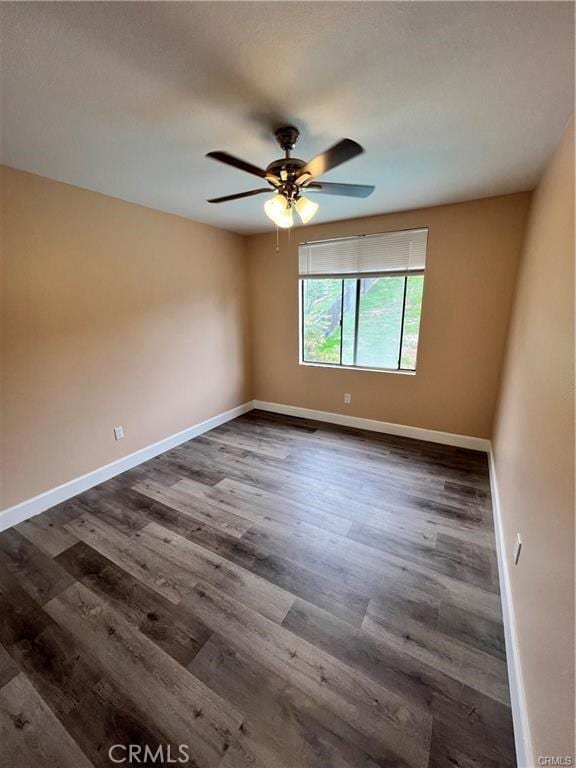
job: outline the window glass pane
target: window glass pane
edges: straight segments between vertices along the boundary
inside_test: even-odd
[[[401,360],[401,369],[415,370],[420,322],[424,276],[421,275],[407,277],[406,300]]]
[[[340,324],[341,314],[342,289],[343,281],[338,279],[314,279],[303,281],[303,360],[310,362],[340,363],[341,328]]]
[[[344,281],[343,319],[342,326],[342,365],[354,365],[354,343],[355,325],[356,303],[357,279],[349,279]]]
[[[398,368],[405,277],[384,277],[382,278],[365,278],[361,280],[356,365],[365,367]]]

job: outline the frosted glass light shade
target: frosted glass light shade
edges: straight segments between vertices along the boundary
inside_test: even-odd
[[[285,228],[289,228],[293,226],[293,217],[291,207],[288,201],[283,195],[277,194],[263,205],[266,214],[278,227]]]
[[[295,207],[301,219],[304,224],[308,223],[315,215],[319,208],[318,204],[305,197],[301,197],[295,202]]]
[[[276,217],[286,210],[288,203],[287,199],[283,195],[277,194],[265,202],[264,209],[266,214],[272,221],[276,222]]]
[[[274,221],[278,227],[283,228],[289,228],[293,226],[293,216],[291,207],[287,207],[277,214]]]

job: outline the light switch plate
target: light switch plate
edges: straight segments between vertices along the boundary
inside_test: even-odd
[[[120,440],[120,439],[124,438],[124,433],[123,426],[119,426],[114,428],[114,435],[116,440]]]
[[[517,533],[514,548],[514,564],[517,565],[520,557],[522,546],[522,541],[519,533]]]

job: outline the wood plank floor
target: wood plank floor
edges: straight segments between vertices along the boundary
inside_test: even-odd
[[[515,765],[514,749],[486,456],[475,452],[254,411],[0,534],[0,763],[6,768],[112,766],[109,747],[133,745],[132,764],[173,765],[176,758],[195,768],[501,768]],[[121,747],[112,756],[129,757]]]

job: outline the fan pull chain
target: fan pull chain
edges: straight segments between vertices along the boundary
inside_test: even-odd
[[[275,252],[278,253],[279,253],[279,229],[277,225],[276,228],[276,245]]]

